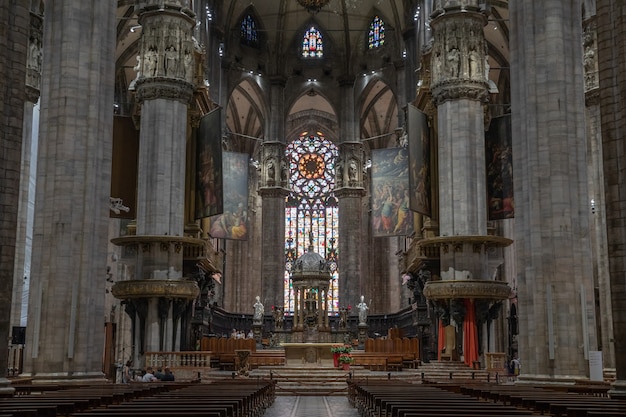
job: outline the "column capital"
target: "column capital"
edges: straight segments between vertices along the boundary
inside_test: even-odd
[[[288,190],[282,187],[266,187],[268,186],[259,188],[258,192],[261,197],[265,199],[266,198],[276,198],[283,199],[289,194]]]
[[[167,78],[163,77],[152,77],[150,78],[142,78],[137,81],[136,86],[136,97],[139,103],[148,100],[152,100],[161,98],[180,101],[188,105],[194,92],[193,85],[185,80]]]
[[[364,188],[360,187],[361,188],[344,188],[336,189],[334,192],[335,196],[339,199],[348,198],[360,198],[365,197],[366,193]]]
[[[431,71],[431,88],[434,100],[438,104],[446,100],[467,98],[486,102],[488,98],[488,75],[489,69],[486,51],[486,44],[483,29],[487,21],[486,17],[478,8],[456,5],[456,1],[445,2],[446,7],[451,4],[451,10],[446,9],[446,13],[437,15],[430,24],[433,29],[434,39],[430,63]]]

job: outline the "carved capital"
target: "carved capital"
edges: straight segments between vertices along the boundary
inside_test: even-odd
[[[464,81],[460,80],[448,80],[438,83],[432,90],[432,95],[434,103],[437,105],[449,100],[462,99],[467,99],[479,101],[482,103],[487,103],[488,99],[488,94],[487,83],[484,81],[472,81],[468,80]]]
[[[506,282],[498,281],[472,280],[441,280],[437,281],[428,281],[425,285],[423,295],[430,300],[443,300],[465,298],[500,300],[507,299],[511,293],[511,289]]]
[[[199,288],[195,281],[187,280],[129,280],[127,281],[120,281],[115,283],[112,288],[112,293],[116,298],[121,299],[154,298],[152,297],[193,299],[199,295]]]
[[[173,79],[158,77],[153,77],[151,78],[142,78],[136,82],[137,93],[136,98],[140,103],[146,100],[163,99],[167,99],[179,101],[185,104],[189,104],[193,94],[193,85],[183,80]]]

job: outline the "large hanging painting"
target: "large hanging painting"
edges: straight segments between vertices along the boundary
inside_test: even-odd
[[[410,204],[411,210],[422,214],[431,217],[431,186],[430,163],[430,140],[427,116],[412,105],[408,105],[408,117],[407,128],[410,166],[409,174]]]
[[[512,153],[511,130],[511,119],[510,115],[497,117],[492,119],[488,130],[485,135],[487,184],[489,220],[496,220],[510,218],[514,218],[514,207]]]
[[[373,237],[385,237],[397,235],[410,235],[414,232],[413,215],[409,207],[408,152],[407,148],[391,148],[372,151],[372,163],[371,222]]]
[[[196,176],[195,209],[195,218],[198,219],[223,213],[222,159],[221,138],[221,112],[219,108],[207,114],[201,119],[196,138]]]
[[[210,235],[214,238],[219,238],[237,240],[247,240],[248,236],[248,165],[249,155],[244,153],[223,152],[223,168],[224,212],[217,216],[211,217]]]

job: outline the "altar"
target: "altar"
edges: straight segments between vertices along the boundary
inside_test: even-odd
[[[285,364],[293,366],[304,365],[317,365],[333,367],[333,354],[331,351],[331,347],[335,344],[331,343],[284,343],[280,346],[284,347],[285,353]]]

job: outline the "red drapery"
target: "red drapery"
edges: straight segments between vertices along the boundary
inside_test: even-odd
[[[474,300],[468,299],[464,299],[466,311],[463,327],[463,347],[464,361],[467,366],[472,366],[474,361],[478,361],[478,344],[477,331]]]
[[[440,319],[438,325],[438,359],[440,362],[442,352],[445,347],[445,332],[444,328],[443,323]]]

